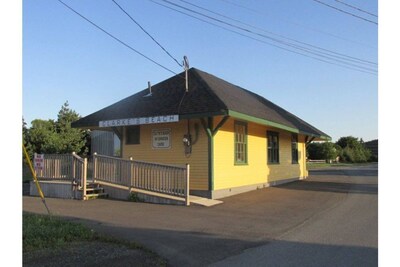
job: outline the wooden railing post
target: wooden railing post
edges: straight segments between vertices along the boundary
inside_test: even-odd
[[[129,158],[130,162],[130,186],[131,188],[134,184],[134,170],[133,157],[131,157]]]
[[[93,179],[94,184],[96,182],[97,174],[97,154],[95,151],[93,154]]]
[[[86,187],[87,187],[86,181],[87,183],[87,169],[88,165],[87,162],[87,158],[84,158],[83,171],[83,177],[82,181],[83,189],[83,200],[87,200],[86,191],[87,191]]]
[[[76,171],[75,160],[74,156],[76,155],[76,152],[72,152],[72,168],[71,173],[72,171],[71,175],[72,177],[70,178],[75,179],[76,177]]]
[[[188,164],[186,164],[186,180],[185,178],[186,182],[185,195],[185,202],[186,206],[189,206],[190,204],[190,190],[189,186],[190,178],[190,165]]]

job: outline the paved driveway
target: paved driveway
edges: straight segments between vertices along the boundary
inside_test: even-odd
[[[330,254],[344,251],[351,259],[370,255],[365,261],[340,262],[342,267],[348,263],[354,266],[358,264],[377,265],[377,165],[365,167],[329,169],[311,171],[309,179],[275,187],[267,188],[226,198],[223,204],[211,207],[191,206],[173,206],[110,200],[95,200],[85,201],[53,199],[47,199],[47,203],[53,214],[84,222],[98,231],[141,243],[168,260],[172,266],[202,266],[214,263],[221,266],[234,263],[249,266],[266,265],[270,262],[280,266],[286,264],[278,258],[287,259],[287,267],[291,265],[302,248],[306,249],[306,255],[312,258],[320,250],[326,260],[324,264],[331,262],[334,267],[336,259]],[[23,206],[24,211],[39,213],[47,213],[38,197],[24,197]],[[266,249],[268,245],[279,245],[284,244],[274,251],[272,246]],[[362,231],[351,231],[356,225],[363,229]],[[339,219],[326,225],[332,218],[332,214]],[[266,251],[274,252],[267,258],[263,257]],[[257,255],[259,261],[249,261]],[[360,237],[368,231],[368,238]],[[272,255],[280,256],[272,262]],[[341,235],[346,240],[341,241]]]

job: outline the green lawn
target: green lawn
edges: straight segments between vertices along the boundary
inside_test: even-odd
[[[141,266],[166,266],[166,261],[153,252],[146,248],[133,242],[118,239],[106,236],[98,233],[80,223],[68,221],[57,217],[46,215],[39,215],[27,213],[23,213],[23,253],[29,258],[36,254],[37,257],[47,260],[47,257],[51,257],[52,253],[58,253],[63,257],[63,252],[68,253],[68,249],[74,247],[81,242],[101,246],[104,250],[105,255],[114,255],[116,246],[133,250],[140,251],[141,254],[146,256],[133,256],[132,260],[136,262]],[[79,250],[83,258],[93,256],[88,254],[90,250],[85,251],[81,246]],[[82,264],[81,259],[77,258],[73,265],[78,264]],[[112,245],[108,249],[104,247],[104,243]],[[123,262],[129,259],[121,259]]]
[[[97,238],[96,234],[86,227],[80,224],[61,220],[60,218],[43,215],[39,215],[24,213],[23,216],[23,251],[26,252],[48,248],[56,249],[65,246],[68,242],[79,241],[87,241],[96,240]]]
[[[371,164],[372,163],[307,163],[307,169],[309,170],[322,168],[331,167],[335,167],[352,166],[359,166]]]

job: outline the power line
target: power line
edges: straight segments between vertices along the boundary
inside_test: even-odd
[[[64,3],[63,1],[59,0],[57,0],[61,3],[66,7],[79,16],[97,28],[112,38],[128,48],[141,56],[145,58],[151,62],[168,71],[174,74],[178,74],[164,66],[152,59],[135,49],[121,40],[105,30],[75,10],[71,7]]]
[[[182,14],[194,19],[196,19],[200,21],[214,26],[225,30],[239,35],[271,46],[290,52],[299,55],[310,58],[329,64],[339,66],[344,68],[353,70],[369,74],[376,75],[376,70],[371,69],[362,67],[360,66],[351,67],[347,65],[342,64],[328,61],[314,56],[309,55],[296,51],[268,42],[241,33],[230,29],[228,28],[211,22],[200,18],[189,14],[182,11],[152,0],[148,0],[158,5],[162,6],[166,8]]]
[[[343,10],[328,4],[318,0],[311,0],[313,1],[326,6],[336,10],[338,11],[352,16],[363,20],[374,24],[378,25],[378,23],[373,21],[359,16],[349,12]]]
[[[362,62],[367,63],[373,65],[377,65],[377,63],[366,60],[360,59],[355,57],[340,53],[311,44],[296,40],[297,39],[290,38],[280,34],[277,34],[273,32],[245,23],[241,21],[211,10],[191,3],[187,1],[183,0],[178,0],[180,1],[200,9],[225,18],[239,23],[255,29],[260,30],[266,33],[291,41],[304,45],[305,45],[318,50],[324,51],[326,52],[319,52],[321,53],[329,56],[332,54],[336,55],[336,57],[346,60],[354,62]],[[280,42],[280,40],[276,39],[272,39],[275,41]],[[299,49],[303,47],[299,46],[298,46],[294,45],[299,48]],[[311,51],[313,51],[308,48],[304,48]],[[290,43],[286,43],[284,44],[290,45]]]
[[[359,45],[360,45],[375,49],[376,47],[371,46],[364,43],[361,43],[357,41],[345,38],[341,36],[336,35],[329,32],[324,31],[320,29],[318,29],[294,22],[286,19],[280,18],[280,20],[286,23],[294,25],[298,27],[302,27],[303,28],[317,33],[326,35],[341,40]],[[269,15],[264,12],[260,12],[259,10],[253,9],[243,5],[238,4],[234,2],[227,0],[219,0],[226,3],[248,11],[262,16],[269,17]]]
[[[351,5],[342,1],[338,0],[334,0],[337,2],[344,5],[357,10],[359,11],[375,17],[379,17],[377,15],[370,12],[364,10],[353,5]]]
[[[294,44],[289,43],[281,40],[258,33],[256,33],[250,30],[221,20],[190,9],[171,2],[167,0],[161,0],[164,2],[168,3],[172,5],[196,14],[218,22],[242,31],[262,37],[271,40],[280,44],[314,55],[324,59],[333,60],[333,61],[352,66],[365,70],[373,72],[377,71],[374,69],[368,68],[350,63],[342,60],[344,58],[338,58],[333,55],[328,55],[320,51],[315,51],[309,48],[304,47]],[[263,42],[263,43],[271,45],[278,48],[300,54],[307,57],[307,56],[311,58],[316,58],[309,55],[295,51],[276,45],[267,42]],[[247,35],[242,35],[246,37],[252,39],[260,41],[259,39],[253,38]],[[153,0],[149,0],[155,3],[167,7]],[[223,26],[222,28],[226,30]],[[238,32],[232,31],[236,33]]]
[[[114,0],[112,0],[132,21],[144,32],[162,49],[162,50],[172,59],[181,67],[183,67],[183,65],[179,63],[177,59],[172,56],[159,42],[155,40],[155,38],[139,24],[133,17],[129,14]]]

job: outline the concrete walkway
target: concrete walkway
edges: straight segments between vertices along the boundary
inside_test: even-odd
[[[190,195],[190,200],[191,204],[195,204],[207,207],[215,206],[216,205],[224,203],[222,202],[224,201],[214,199],[210,199],[197,196]]]
[[[353,242],[344,243],[320,240],[317,235],[307,243],[301,239],[297,241],[290,239],[286,240],[281,238],[301,230],[303,226],[326,214],[330,214],[351,195],[363,196],[377,199],[377,168],[343,168],[324,171],[312,171],[309,180],[295,182],[277,187],[267,188],[223,199],[224,203],[210,207],[192,205],[188,207],[106,200],[101,199],[88,201],[50,199],[46,201],[53,214],[83,222],[94,229],[101,232],[140,243],[167,259],[171,266],[203,266],[218,262],[222,264],[230,262],[235,256],[243,257],[243,264],[247,266],[244,252],[260,248],[278,241],[288,245],[289,250],[282,250],[281,257],[292,255],[301,248],[306,248],[310,257],[322,249],[327,260],[335,250],[323,249],[331,246],[340,248],[351,256],[357,257],[366,253],[371,254],[373,262],[377,253],[377,241],[369,241],[367,245],[363,246],[357,235],[346,237]],[[23,211],[45,214],[46,212],[40,199],[35,197],[23,197]],[[377,229],[373,224],[363,229],[377,239]],[[345,210],[350,213],[354,208],[360,209],[358,204]],[[347,230],[334,233],[339,236],[348,234]],[[268,259],[262,258],[262,263],[268,265]],[[365,211],[365,207],[357,213],[362,215]],[[339,221],[343,226],[348,222]],[[314,224],[322,228],[324,224]],[[331,267],[335,263],[333,257]],[[361,220],[360,224],[367,223]],[[371,220],[376,220],[372,215]]]

